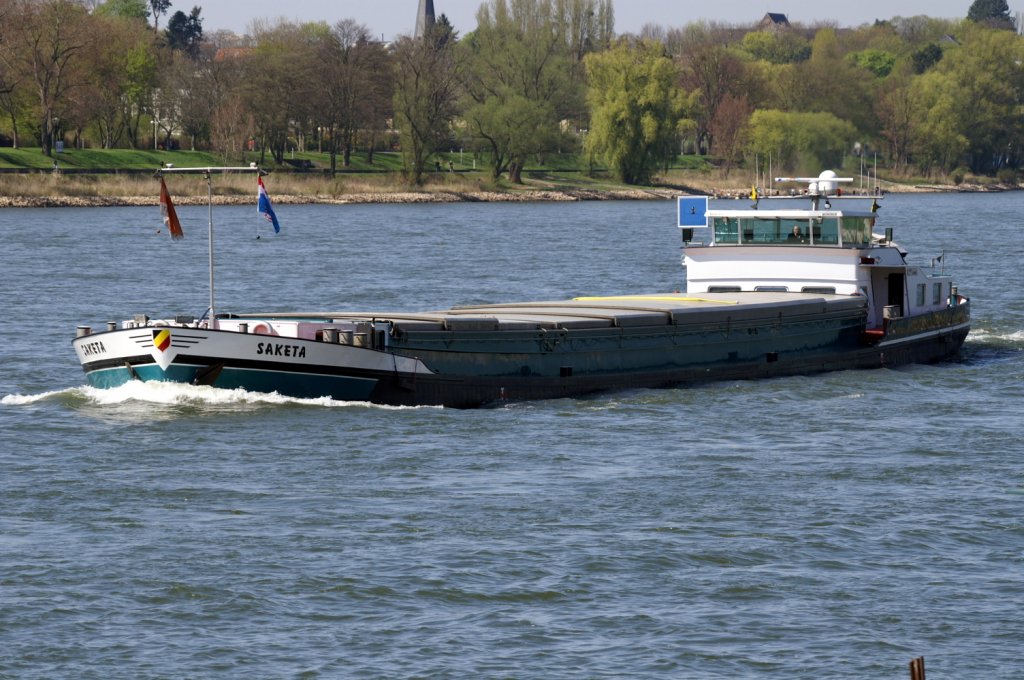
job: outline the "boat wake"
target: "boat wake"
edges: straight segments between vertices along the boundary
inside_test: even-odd
[[[1024,330],[994,329],[982,327],[972,329],[961,350],[960,360],[968,364],[986,364],[999,363],[1018,360],[1024,350]]]
[[[1024,330],[1006,331],[1001,331],[991,330],[984,328],[973,328],[968,337],[967,342],[992,345],[1024,347]]]
[[[252,392],[242,389],[225,389],[207,386],[196,386],[179,383],[150,381],[146,382],[132,381],[115,388],[100,389],[89,386],[82,386],[36,394],[10,394],[0,398],[0,406],[18,406],[57,402],[73,408],[95,406],[115,406],[143,404],[182,407],[229,409],[271,406],[297,406],[335,408],[368,408],[390,410],[402,410],[426,407],[404,407],[380,405],[367,402],[339,401],[327,397],[313,398],[300,398],[284,396],[277,393],[266,393]]]

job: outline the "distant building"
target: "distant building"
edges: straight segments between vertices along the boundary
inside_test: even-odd
[[[790,22],[785,14],[768,12],[757,25],[758,30],[778,31],[790,28]]]
[[[419,38],[424,37],[427,33],[435,24],[435,16],[433,0],[420,0],[416,20],[416,25],[414,37]]]
[[[253,51],[253,49],[249,47],[222,47],[216,50],[214,58],[215,61],[220,62],[233,59],[238,59],[247,57],[251,55]]]

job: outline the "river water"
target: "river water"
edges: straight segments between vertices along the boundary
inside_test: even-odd
[[[206,209],[180,208],[186,240],[169,242],[156,208],[0,210],[0,293],[6,320],[0,339],[0,678],[276,677],[757,678],[906,678],[909,659],[925,656],[929,678],[1018,678],[1024,671],[1024,300],[1022,284],[1024,193],[983,195],[897,195],[885,199],[880,220],[922,265],[940,255],[973,305],[974,326],[960,357],[945,364],[591,396],[469,411],[391,408],[153,384],[98,391],[87,387],[70,345],[76,327],[133,315],[201,314],[208,304]],[[458,304],[676,290],[683,283],[673,202],[376,206],[277,206],[283,233],[258,235],[255,208],[216,211],[217,311],[432,309]]]

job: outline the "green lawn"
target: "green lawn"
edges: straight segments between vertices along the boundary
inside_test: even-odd
[[[62,153],[53,153],[52,157],[44,156],[39,148],[17,148],[0,148],[0,168],[50,169],[56,160],[62,168],[71,169],[121,170],[137,170],[156,169],[168,162],[178,165],[199,165],[204,166],[221,165],[221,160],[218,155],[202,152],[178,151],[173,152],[146,150],[69,149]]]
[[[221,155],[209,152],[108,149],[67,149],[62,153],[54,152],[52,157],[44,156],[39,148],[18,148],[0,147],[0,168],[16,168],[49,170],[56,160],[61,168],[106,171],[129,170],[154,170],[169,162],[179,167],[232,165],[260,160],[258,153],[246,153],[244,161],[236,158],[226,162]],[[588,163],[578,155],[570,153],[552,153],[539,156],[530,156],[524,172],[565,173],[586,172]],[[337,159],[337,170],[344,172],[393,172],[402,170],[402,155],[397,152],[375,152],[372,164],[368,163],[365,152],[352,154],[350,167],[344,169],[340,153]],[[265,157],[263,165],[268,169],[281,170],[300,168],[309,163],[314,171],[330,168],[329,154],[313,151],[286,153],[285,162],[279,168],[269,155]],[[489,157],[485,154],[466,152],[441,152],[436,159],[446,171],[450,162],[456,170],[490,173]],[[706,159],[690,156],[680,156],[671,166],[676,169],[701,169],[707,165]]]

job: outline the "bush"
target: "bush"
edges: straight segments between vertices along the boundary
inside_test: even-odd
[[[968,168],[961,166],[953,170],[950,176],[952,181],[954,185],[958,185],[962,184],[965,178],[969,172]]]
[[[1011,168],[1002,168],[997,173],[997,179],[1000,184],[1009,185],[1017,185],[1017,173],[1015,169]]]

